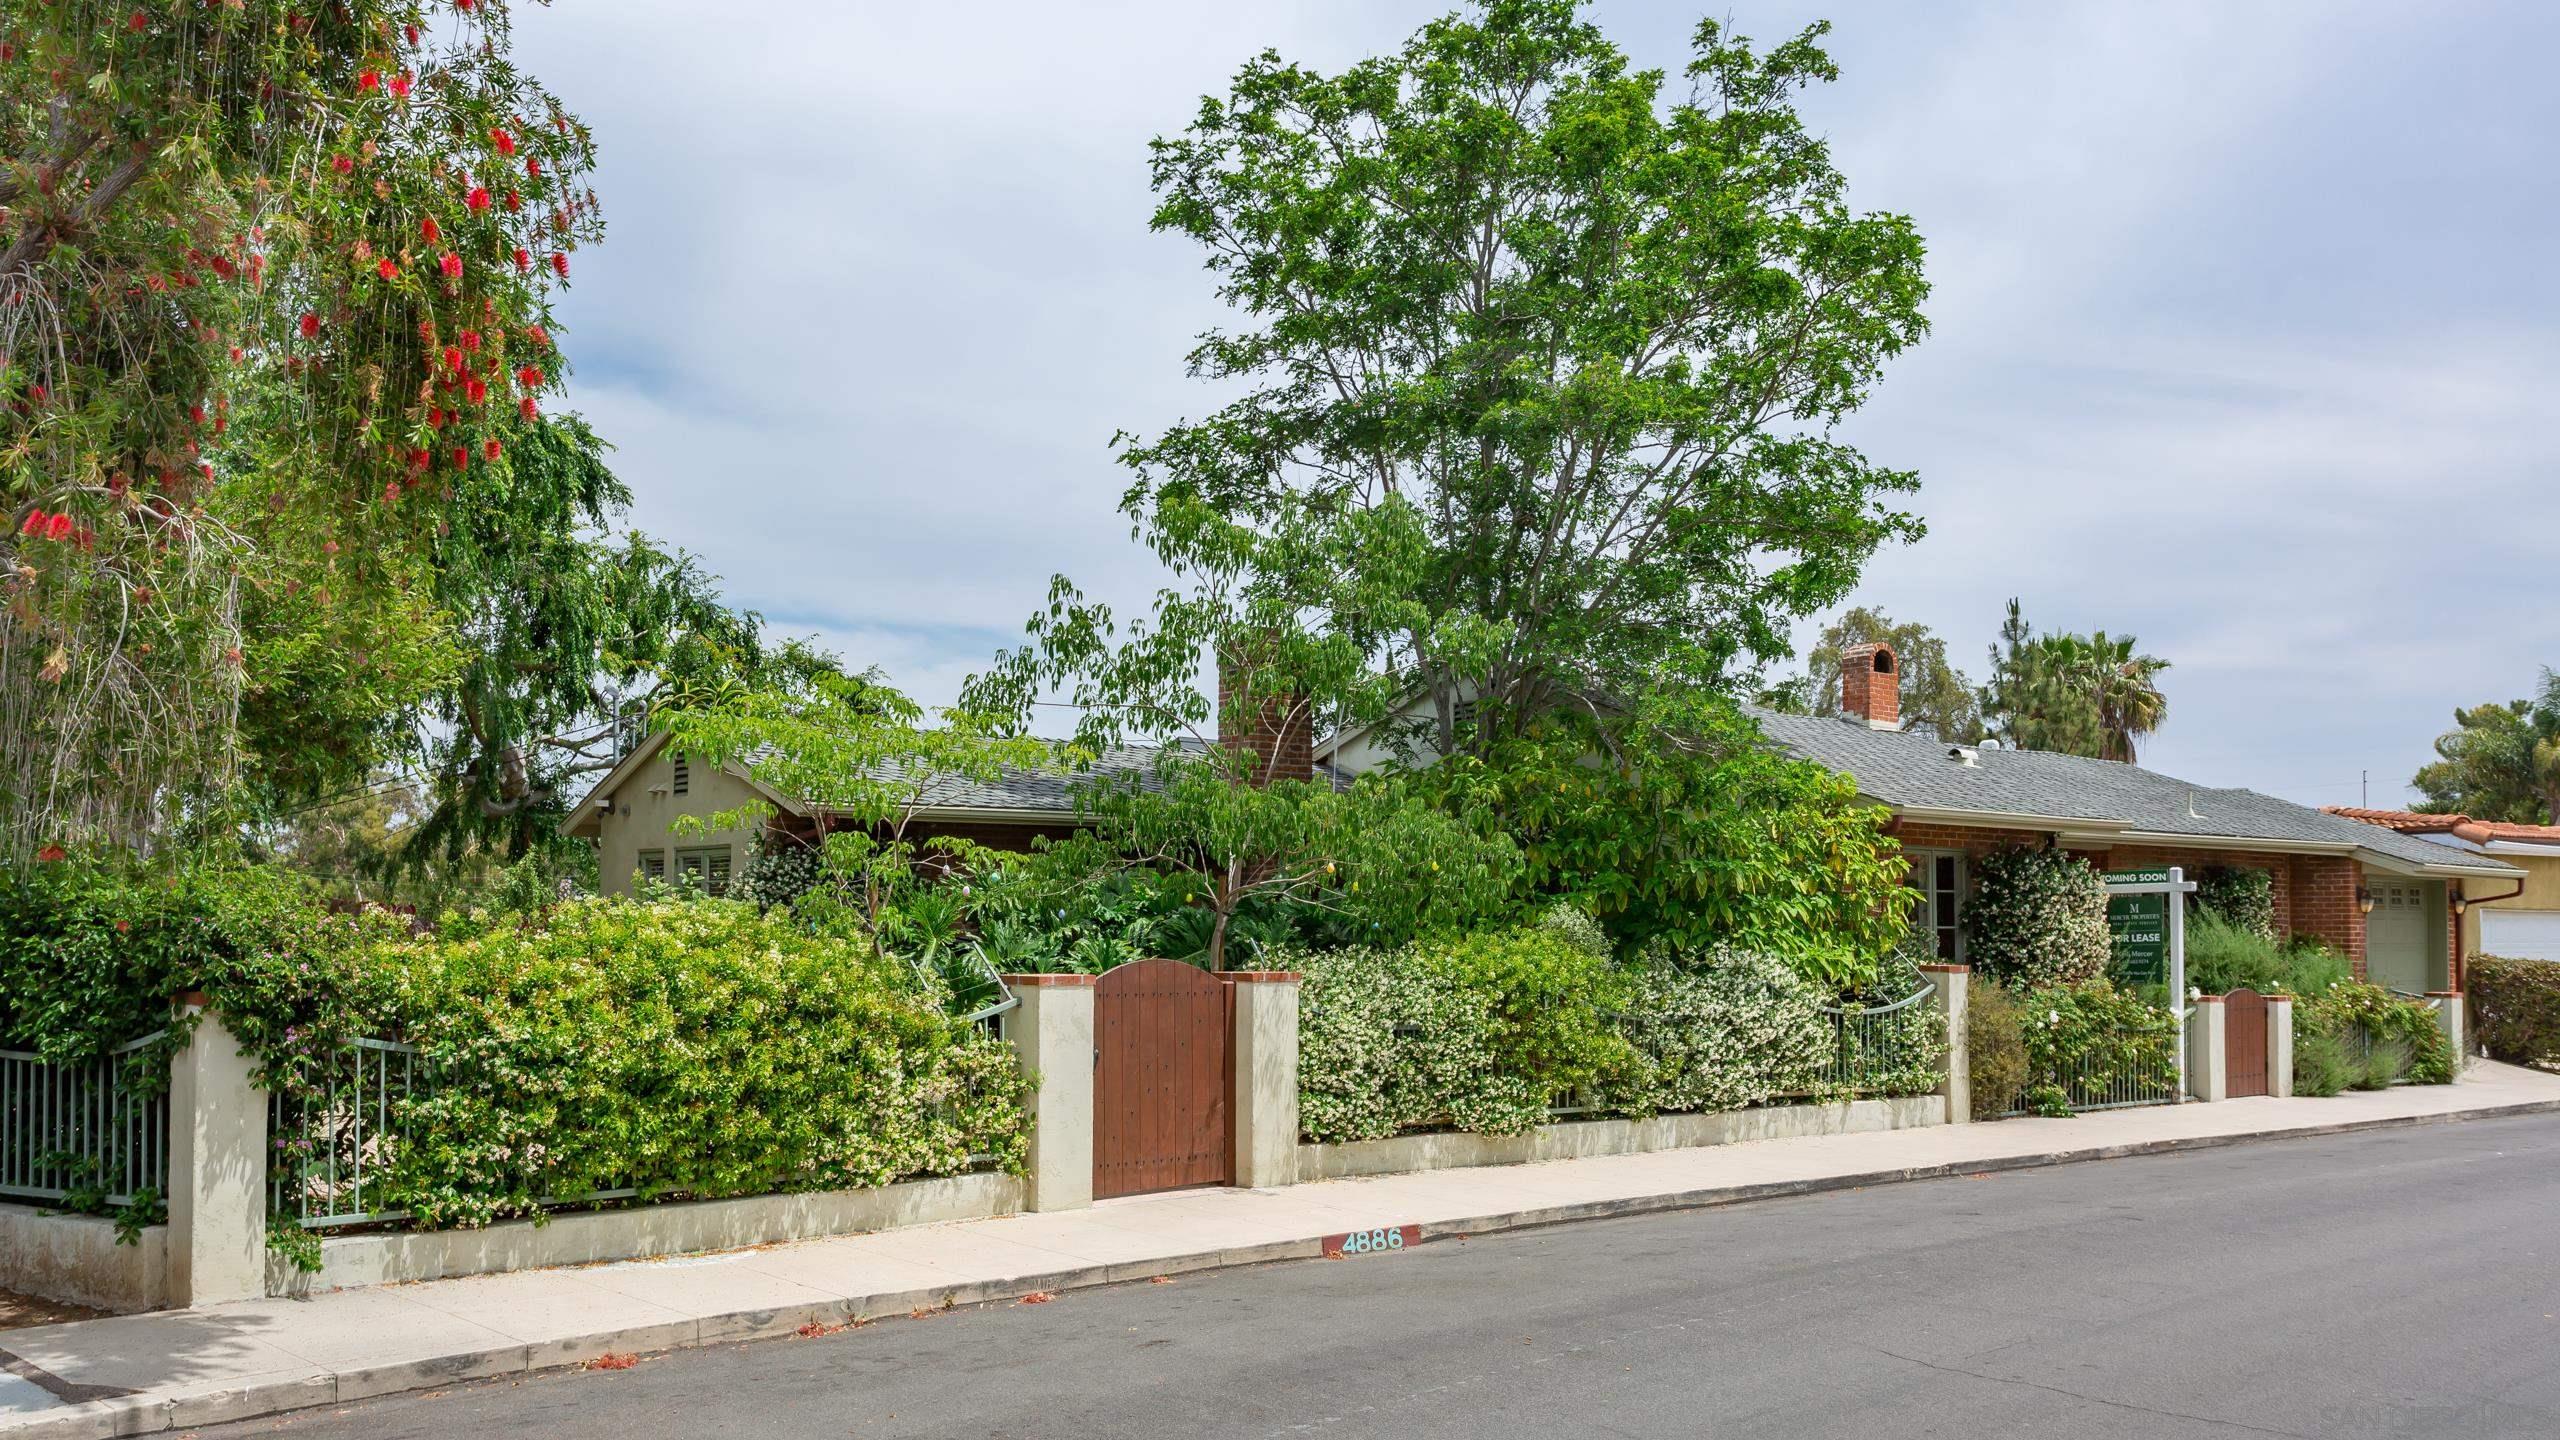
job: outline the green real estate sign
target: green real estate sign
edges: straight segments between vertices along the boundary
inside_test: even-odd
[[[2169,967],[2168,906],[2173,898],[2164,890],[2156,893],[2110,895],[2107,907],[2113,945],[2111,969],[2121,984],[2165,984]],[[2104,878],[2110,886],[2155,884],[2166,886],[2170,878],[2167,868],[2108,872]]]

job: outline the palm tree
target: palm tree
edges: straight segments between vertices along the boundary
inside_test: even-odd
[[[2136,741],[2157,731],[2166,718],[2167,701],[2155,682],[2159,672],[2169,668],[2169,661],[2137,653],[2134,636],[2112,637],[2100,630],[2086,642],[2085,673],[2096,705],[2098,725],[2098,758],[2132,763],[2136,758]]]

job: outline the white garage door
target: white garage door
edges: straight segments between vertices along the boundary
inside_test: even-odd
[[[2483,953],[2494,956],[2560,961],[2560,911],[2507,911],[2494,906],[2482,906],[2478,913],[2482,916],[2481,947]]]

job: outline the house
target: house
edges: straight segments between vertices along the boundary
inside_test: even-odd
[[[1835,719],[1759,713],[1764,731],[1791,752],[1852,777],[1863,796],[1893,811],[1892,829],[1908,852],[1942,958],[1966,959],[1959,921],[1973,858],[2005,845],[2051,846],[2073,851],[2100,869],[2250,867],[2270,875],[2278,925],[2286,935],[2320,940],[2348,955],[2360,976],[2411,993],[2459,989],[2463,956],[2479,952],[2463,919],[2473,897],[2510,892],[2526,873],[2502,855],[2376,826],[2247,790],[2201,786],[2128,763],[2046,752],[1951,744],[1899,724],[1897,659],[1886,645],[1860,645],[1844,653],[1843,714]]]
[[[2521,869],[2523,876],[2507,893],[2475,892],[2463,915],[2463,953],[2560,961],[2560,826],[2480,821],[2461,815],[2350,807],[2329,807],[2331,814],[2502,860]]]

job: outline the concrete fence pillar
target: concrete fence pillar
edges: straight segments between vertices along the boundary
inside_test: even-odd
[[[266,1278],[267,1098],[251,1078],[253,1062],[200,994],[180,1001],[180,1015],[196,1020],[190,1039],[171,1061],[166,1256],[169,1302],[176,1307],[193,1307],[264,1296]]]
[[[1223,972],[1220,977],[1232,987],[1233,1049],[1234,1184],[1254,1189],[1296,1183],[1299,1134],[1299,1060],[1298,1055],[1300,976],[1292,972]]]
[[[2429,992],[2429,998],[2437,1001],[2439,1021],[2452,1050],[2454,1073],[2457,1079],[2468,1064],[2466,998],[2461,991]]]
[[[2186,1028],[2188,1095],[2205,1102],[2220,1102],[2227,1098],[2227,1036],[2224,997],[2203,995],[2194,1001]]]
[[[1935,990],[1931,1003],[1941,1017],[1949,1040],[1945,1075],[1938,1092],[1947,1102],[1947,1124],[1970,1123],[1970,1077],[1967,1023],[1969,997],[1969,966],[1957,964],[1926,964],[1919,967]]]
[[[1016,1050],[1018,1064],[1033,1085],[1030,1103],[1031,1135],[1025,1185],[1025,1208],[1037,1212],[1086,1208],[1092,1203],[1095,1045],[1095,1002],[1097,977],[1091,975],[1035,974],[1003,976],[1020,1003],[1003,1017],[1005,1034]]]
[[[2271,994],[2267,999],[2266,1012],[2268,1031],[2266,1051],[2268,1069],[2268,1094],[2275,1098],[2290,1098],[2293,1094],[2293,997]]]

